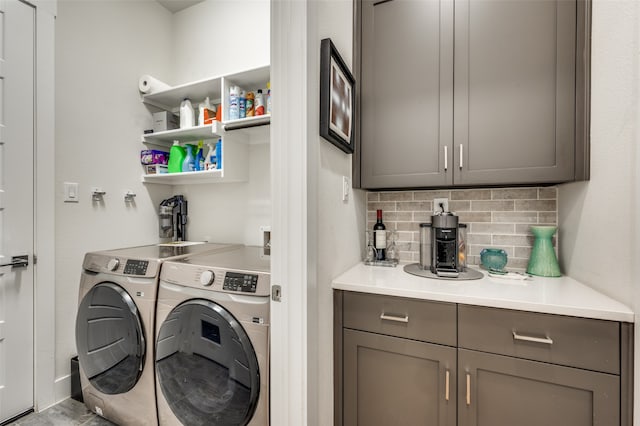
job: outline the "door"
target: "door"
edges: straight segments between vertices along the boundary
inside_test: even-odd
[[[464,185],[536,183],[569,181],[574,179],[575,145],[576,0],[460,0],[455,2],[455,88],[454,115],[455,185]]]
[[[0,264],[8,263],[15,255],[28,255],[29,265],[25,267],[0,267],[0,423],[33,408],[33,351],[34,285],[32,259],[34,236],[34,131],[35,13],[32,7],[16,0],[0,0],[0,190],[0,256]]]
[[[76,345],[78,352],[80,366],[90,382],[100,392],[111,395],[124,393],[132,389],[138,381],[143,371],[146,352],[146,344],[141,318],[135,303],[131,297],[122,287],[110,282],[103,282],[94,286],[84,297],[79,305],[76,322]]]
[[[343,329],[344,377],[344,426],[426,425],[456,426],[456,348],[348,329]]]
[[[390,188],[452,185],[452,159],[453,93],[453,0],[427,1],[395,0],[381,1],[363,0],[358,2],[361,16],[361,90],[360,97],[361,119],[360,129],[361,163],[361,183],[363,188]]]
[[[158,400],[164,399],[163,406],[168,405],[174,416],[184,425],[245,425],[252,419],[260,397],[260,375],[257,356],[249,337],[240,322],[225,308],[211,301],[202,299],[192,299],[181,304],[171,311],[161,325],[157,336],[155,362],[156,376],[159,389]],[[174,423],[169,419],[163,419],[164,407],[159,406],[160,422]]]
[[[489,425],[496,426],[582,426],[586,425],[601,426],[611,426],[620,425],[620,381],[618,376],[522,359],[460,349],[458,362],[459,368],[458,383],[459,426]]]

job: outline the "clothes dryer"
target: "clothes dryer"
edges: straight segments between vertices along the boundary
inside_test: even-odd
[[[120,425],[157,425],[157,416],[153,361],[156,298],[161,266],[166,259],[177,259],[197,253],[221,251],[230,249],[234,245],[220,244],[200,244],[186,245],[182,244],[152,245],[89,253],[85,255],[79,293],[79,304],[76,323],[76,344],[78,352],[83,399],[88,408],[97,414]]]
[[[200,255],[165,263],[161,274],[156,315],[156,356],[155,363],[159,421],[161,425],[236,425],[269,426],[269,354],[270,270],[269,258],[262,255],[263,247],[242,247],[225,252]]]

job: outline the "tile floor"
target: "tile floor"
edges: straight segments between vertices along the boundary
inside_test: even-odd
[[[70,398],[62,402],[39,413],[32,413],[13,422],[6,425],[17,426],[110,426],[114,426],[113,423],[96,415],[88,410],[85,405]]]

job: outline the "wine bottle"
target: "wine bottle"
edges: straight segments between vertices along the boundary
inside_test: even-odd
[[[383,222],[382,217],[382,210],[377,210],[376,215],[376,222],[373,227],[374,235],[373,239],[374,241],[374,246],[376,253],[376,260],[380,261],[385,260],[386,256],[386,228]]]

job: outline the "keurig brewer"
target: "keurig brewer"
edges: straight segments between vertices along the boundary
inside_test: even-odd
[[[443,211],[432,216],[431,223],[426,223],[420,224],[421,237],[420,254],[420,267],[423,269],[429,269],[432,273],[442,277],[456,277],[466,269],[466,245],[465,238],[466,224],[459,224],[459,218],[452,213]]]

